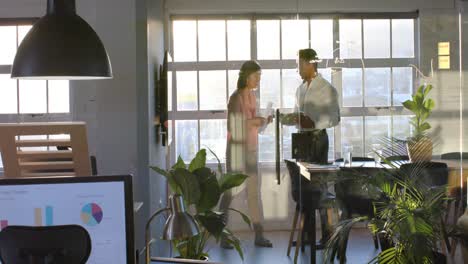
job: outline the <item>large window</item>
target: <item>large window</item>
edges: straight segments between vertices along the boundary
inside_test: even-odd
[[[16,80],[10,78],[11,69],[16,52],[19,45],[27,33],[32,27],[32,20],[28,22],[24,20],[17,22],[11,20],[5,21],[0,20],[0,119],[0,123],[11,122],[57,121],[61,121],[70,120],[70,105],[69,82],[64,80],[55,80],[51,81],[39,80]],[[0,171],[3,166],[0,157]]]
[[[175,123],[173,132],[177,154],[189,160],[199,148],[208,146],[224,159],[226,132],[226,104],[230,94],[235,90],[238,71],[244,60],[257,59],[263,67],[261,84],[257,92],[261,113],[270,103],[286,112],[293,109],[295,91],[301,82],[295,66],[298,49],[312,47],[323,60],[319,64],[319,71],[325,79],[329,80],[340,94],[342,120],[339,126],[328,130],[330,139],[330,159],[338,157],[343,144],[353,145],[355,155],[366,156],[375,140],[383,136],[406,137],[410,132],[407,113],[403,109],[401,103],[411,95],[415,81],[414,70],[411,65],[417,65],[416,20],[413,14],[368,17],[352,15],[333,16],[302,15],[298,18],[268,16],[216,18],[210,17],[179,18],[174,16],[171,22],[171,46],[173,58],[171,65],[172,90],[171,115]],[[274,161],[274,129],[271,125],[259,137],[260,162]],[[287,158],[290,154],[290,135],[295,129],[290,127],[283,130],[283,155]]]

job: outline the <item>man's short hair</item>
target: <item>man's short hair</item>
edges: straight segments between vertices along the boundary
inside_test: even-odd
[[[309,48],[307,49],[303,49],[299,50],[299,59],[300,59],[311,62],[312,63],[320,61],[315,50]]]

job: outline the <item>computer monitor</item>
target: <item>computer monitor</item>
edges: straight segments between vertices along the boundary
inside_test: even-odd
[[[87,263],[92,264],[120,264],[135,263],[134,237],[133,226],[133,207],[132,178],[129,174],[125,176],[59,177],[41,178],[0,179],[0,229],[10,225],[43,226],[71,224],[77,224],[82,226],[89,232],[92,243],[92,251]]]

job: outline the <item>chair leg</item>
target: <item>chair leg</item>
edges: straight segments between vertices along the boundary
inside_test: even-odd
[[[448,201],[447,204],[445,218],[445,223],[448,223],[449,222],[450,214],[452,207],[452,203],[453,205],[452,201]],[[454,218],[456,213],[455,212],[457,210],[454,210],[454,214],[453,213]]]
[[[334,208],[327,208],[327,216],[328,224],[330,227],[333,226],[334,222]]]
[[[302,234],[302,235],[301,252],[304,253],[305,251],[305,244],[307,243],[304,243],[308,237],[306,230],[303,227],[301,232]],[[309,222],[310,216],[310,212],[306,211],[305,213],[304,222],[306,224],[310,223]],[[314,212],[315,214],[315,211]]]
[[[453,217],[451,223],[451,224],[455,226],[460,215],[463,214],[462,208],[460,207],[463,207],[463,203],[458,199],[457,198],[454,202],[454,210]],[[454,257],[457,249],[458,243],[457,239],[452,238],[452,240],[450,244],[451,251],[450,252],[451,257]]]
[[[296,210],[294,215],[292,229],[290,233],[290,236],[287,250],[287,254],[288,258],[290,256],[290,252],[295,232],[299,213],[300,213],[299,210]]]
[[[294,263],[295,264],[297,263],[298,254],[299,252],[299,248],[301,247],[302,243],[302,234],[304,227],[305,214],[303,213],[300,214],[300,218],[299,220],[300,224],[299,228],[297,241],[295,250]]]

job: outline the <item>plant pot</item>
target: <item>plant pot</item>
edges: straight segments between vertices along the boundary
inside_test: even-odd
[[[206,261],[209,261],[209,257],[207,256],[203,256],[199,259],[196,260]],[[177,256],[174,258],[181,259],[185,259],[181,257],[181,256]]]
[[[433,146],[432,140],[430,138],[426,137],[422,137],[418,139],[412,139],[408,140],[407,144],[406,144],[408,152],[409,157],[411,162],[421,162],[428,161],[432,160]]]

